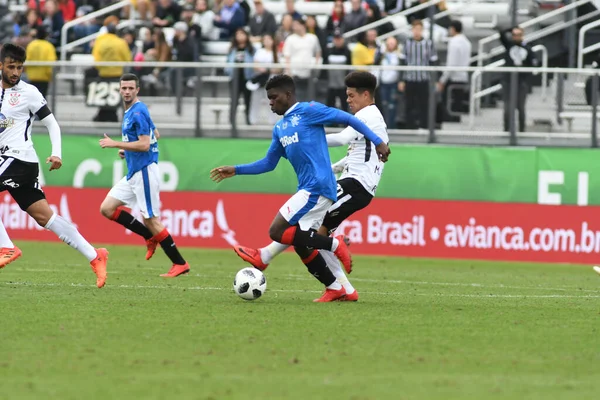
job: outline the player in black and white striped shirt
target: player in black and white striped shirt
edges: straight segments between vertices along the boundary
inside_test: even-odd
[[[406,112],[405,116],[408,129],[424,128],[428,128],[428,115],[430,72],[420,70],[420,67],[436,65],[438,61],[438,57],[432,40],[423,38],[423,24],[421,20],[414,20],[412,23],[412,29],[413,37],[406,40],[401,56],[401,64],[415,68],[410,71],[404,71],[401,75],[399,86],[399,90],[405,93]]]

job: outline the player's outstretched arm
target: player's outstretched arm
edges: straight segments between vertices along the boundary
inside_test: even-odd
[[[150,135],[140,135],[137,141],[127,142],[122,142],[111,139],[108,135],[104,134],[104,138],[100,139],[99,143],[102,148],[115,148],[124,150],[128,151],[139,152],[145,152],[149,151],[150,147]]]
[[[356,132],[353,128],[348,127],[338,133],[326,135],[326,139],[328,147],[335,147],[347,145],[353,140],[357,138]]]
[[[269,172],[275,169],[281,157],[285,155],[285,152],[276,135],[273,135],[273,139],[265,157],[263,159],[247,164],[237,165],[234,167],[236,175],[255,175]]]
[[[354,116],[346,112],[333,108],[325,106],[319,103],[313,102],[309,108],[308,107],[311,122],[315,124],[321,124],[336,123],[350,126],[360,133],[366,138],[376,145],[376,149],[380,159],[382,162],[386,162],[391,152],[387,144],[364,123]]]

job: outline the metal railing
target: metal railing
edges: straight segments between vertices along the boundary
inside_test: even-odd
[[[475,115],[480,112],[481,98],[499,91],[502,90],[502,84],[497,84],[485,89],[481,89],[481,78],[483,71],[487,71],[491,68],[504,66],[506,60],[502,59],[489,64],[482,69],[474,72],[471,77],[470,90],[470,115],[469,117],[471,129],[474,125]],[[542,53],[542,58],[541,69],[544,70],[548,67],[548,51],[545,45],[537,45],[532,47],[532,51]],[[541,90],[541,97],[544,102],[547,98],[548,73],[544,71],[540,73],[542,74]]]
[[[405,32],[408,27],[400,27],[402,28],[397,28],[392,31],[385,34],[379,36],[377,39],[381,41],[393,36],[396,36]],[[450,15],[456,13],[456,10],[451,11],[449,10],[445,10],[433,15],[434,21],[439,19]],[[467,0],[463,3],[460,3],[460,7],[461,9],[472,3],[472,2],[476,0]],[[403,14],[399,13],[398,16]],[[412,8],[407,10],[412,10]],[[432,40],[434,38],[429,38]]]
[[[67,56],[67,52],[68,30],[73,27],[82,23],[96,19],[98,17],[105,15],[131,5],[133,3],[129,0],[123,0],[109,6],[96,11],[92,12],[81,17],[75,19],[64,24],[61,30],[61,45],[59,50],[60,52],[60,60],[65,61]],[[130,19],[133,19],[133,13],[130,13]]]
[[[600,42],[594,44],[589,46],[585,47],[585,36],[588,31],[596,27],[600,26],[600,19],[593,22],[587,24],[582,27],[579,32],[578,45],[578,51],[577,68],[582,68],[583,64],[584,56],[596,50],[600,49]]]
[[[220,80],[206,79],[214,77],[203,75],[201,70],[231,68],[258,68],[285,69],[285,64],[230,64],[223,62],[206,63],[202,62],[185,63],[169,62],[103,62],[99,63],[81,62],[27,62],[25,66],[51,66],[55,77],[57,68],[64,65],[95,67],[112,66],[131,67],[133,72],[140,68],[147,67],[151,69],[155,67],[173,69],[177,87],[170,98],[161,97],[160,103],[152,103],[153,99],[143,90],[141,94],[142,99],[149,102],[151,112],[159,117],[154,118],[158,126],[164,126],[166,131],[171,130],[186,131],[185,135],[201,136],[218,131],[231,136],[233,126],[232,121],[224,123],[211,123],[212,113],[227,113],[230,109],[229,79]],[[597,110],[598,95],[589,111],[582,114],[559,113],[560,120],[575,122],[578,132],[554,131],[516,133],[516,126],[510,125],[509,131],[493,127],[502,121],[500,110],[489,109],[486,114],[479,119],[479,125],[470,130],[467,122],[451,125],[449,129],[439,130],[435,125],[435,112],[436,95],[429,98],[429,108],[434,110],[433,114],[429,112],[428,128],[390,130],[390,137],[399,140],[403,138],[432,143],[479,143],[485,139],[497,144],[519,144],[518,140],[534,140],[543,139],[545,144],[549,138],[559,140],[581,140],[582,145],[590,145],[590,129],[594,138],[598,124],[589,124],[590,120],[598,117]],[[58,94],[56,85],[52,85],[49,102],[54,112],[58,109],[57,119],[67,127],[81,129],[91,129],[97,126],[119,129],[119,123],[98,125],[85,119],[85,97],[82,103],[82,96],[66,96]],[[595,69],[503,67],[495,66],[480,67],[419,67],[419,71],[430,71],[434,76],[445,71],[451,72],[464,71],[474,73],[492,73],[531,72],[591,76],[597,85],[600,71]],[[189,83],[191,78],[195,78],[184,102],[180,83],[183,77],[182,68],[192,69],[196,71],[196,76],[183,78]],[[241,127],[244,131],[267,134],[272,128],[265,117],[260,124]],[[340,65],[325,65],[297,64],[298,68],[310,68],[314,70],[340,70],[347,71],[348,66]],[[209,90],[205,90],[205,85],[225,83],[219,98],[207,98]],[[371,71],[397,70],[402,72],[414,70],[414,67],[402,66],[370,66]],[[553,112],[545,105],[538,108],[538,113],[548,117]],[[63,117],[61,111],[69,115],[74,119]],[[322,88],[313,81],[314,88]],[[317,92],[317,100],[322,101],[319,94]],[[580,128],[584,125],[592,127]]]
[[[592,2],[594,0],[580,0],[542,15],[527,21],[519,25],[521,28],[525,29],[536,25],[544,21],[571,11],[585,4]],[[495,47],[488,53],[485,52],[484,46],[487,44],[499,39],[500,37],[499,32],[482,39],[478,41],[478,54],[472,58],[472,62],[476,61],[478,66],[482,66],[484,61],[502,53],[504,49],[502,46]],[[524,38],[528,41],[537,40],[545,36],[570,26],[569,21],[564,21],[551,26],[560,25],[552,29],[544,28],[544,29],[536,31]]]
[[[383,18],[377,21],[368,24],[358,28],[354,29],[343,34],[344,39],[350,38],[367,31],[371,29],[374,29],[387,23],[392,21],[398,17],[411,15],[418,11],[420,11],[436,5],[444,0],[430,0],[400,12]]]

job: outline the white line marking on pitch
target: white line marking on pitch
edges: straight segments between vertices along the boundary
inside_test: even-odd
[[[581,296],[569,295],[514,295],[492,294],[440,294],[419,293],[415,294],[409,294],[409,296],[438,297],[456,297],[479,298],[520,298],[524,299],[528,298],[551,299],[582,298],[580,299],[600,298],[600,296],[586,295]],[[164,289],[187,290],[204,290],[233,291],[230,289],[215,287],[203,287],[197,286],[189,287],[169,286],[147,285],[109,285],[103,289]],[[33,286],[62,287],[95,288],[95,285],[78,284],[42,283],[20,282],[1,282],[6,285]],[[322,291],[314,290],[273,289],[268,289],[269,292],[308,293],[322,293]],[[396,292],[382,292],[360,291],[361,294],[382,295],[386,296],[403,294]]]

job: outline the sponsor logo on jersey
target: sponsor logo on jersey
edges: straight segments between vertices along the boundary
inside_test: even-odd
[[[11,118],[7,118],[4,114],[0,113],[0,133],[3,133],[7,128],[11,128],[15,125],[15,121]]]
[[[291,136],[285,136],[280,138],[280,142],[284,148],[294,143],[298,143],[299,142],[298,133],[296,132]]]

